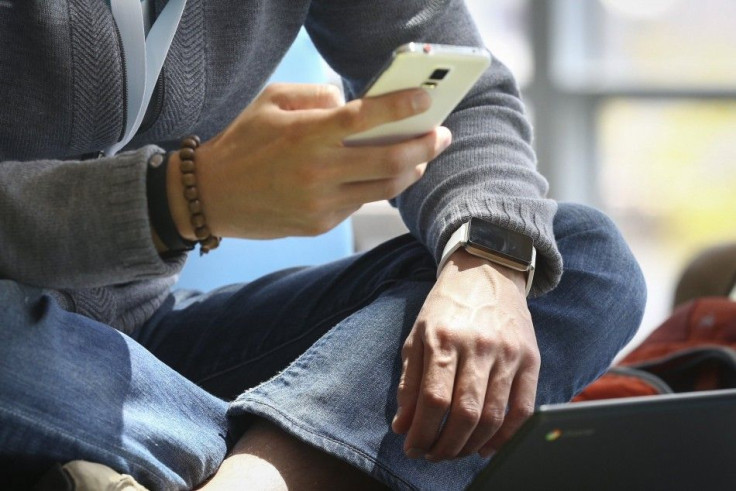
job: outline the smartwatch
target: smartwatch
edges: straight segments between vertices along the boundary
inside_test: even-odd
[[[535,268],[536,252],[531,237],[478,218],[472,218],[463,224],[452,234],[445,247],[437,271],[438,276],[451,255],[461,247],[474,256],[480,257],[492,263],[499,264],[514,270],[526,273],[526,294],[528,295],[532,285]]]

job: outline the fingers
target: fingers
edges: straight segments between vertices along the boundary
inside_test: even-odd
[[[506,363],[496,360],[492,367],[477,362],[477,357],[462,358],[456,363],[452,354],[441,356],[432,355],[425,347],[424,375],[418,390],[416,381],[420,376],[415,371],[411,373],[412,387],[411,396],[403,395],[409,402],[402,405],[414,409],[401,412],[400,424],[394,423],[394,431],[402,434],[409,427],[404,449],[407,455],[412,458],[424,457],[428,460],[435,461],[467,456],[477,452],[483,457],[487,458],[508,441],[524,422],[534,411],[539,365],[533,356],[521,365],[514,362]]]
[[[418,164],[429,162],[442,153],[450,144],[452,140],[451,132],[446,127],[439,127],[424,136],[388,146],[347,147],[341,151],[345,153],[344,165],[340,166],[341,178],[346,182],[354,182],[394,178],[413,168]]]
[[[470,359],[461,365],[457,378],[455,396],[444,427],[439,438],[427,456],[428,460],[440,460],[453,458],[462,455],[468,455],[478,450],[483,444],[487,443],[503,423],[512,378],[498,364],[492,370],[485,366],[478,366]],[[474,450],[466,450],[472,446]]]
[[[291,111],[296,110],[321,109],[334,109],[342,106],[344,102],[341,92],[336,86],[328,84],[291,84],[278,83],[267,86],[262,93],[263,97],[283,110]]]
[[[418,458],[424,456],[430,449],[437,438],[446,414],[451,405],[458,359],[454,350],[433,350],[425,345],[423,375],[420,391],[418,395],[415,413],[404,444],[404,450],[409,458]]]
[[[391,199],[397,196],[422,177],[426,169],[426,164],[420,164],[396,177],[391,179],[385,179],[355,183],[350,183],[343,186],[346,192],[343,194],[342,198],[351,202],[360,203],[367,203]]]
[[[538,383],[538,377],[539,367],[532,362],[527,368],[518,372],[515,378],[509,398],[509,410],[505,417],[502,425],[489,441],[477,451],[483,457],[487,458],[507,442],[520,427],[533,413],[536,396],[536,390]]]
[[[416,139],[387,147],[368,147],[343,149],[351,156],[342,160],[342,166],[334,166],[335,178],[343,183],[342,206],[365,203],[394,198],[422,177],[426,169],[426,163],[437,157],[451,143],[451,133],[445,128],[438,128],[432,133]]]
[[[333,112],[329,117],[327,122],[341,139],[349,135],[367,130],[382,124],[403,119],[426,111],[431,106],[431,96],[423,89],[410,89],[379,96],[353,100]]]
[[[495,365],[489,378],[485,400],[482,404],[482,408],[479,420],[474,432],[459,452],[460,455],[470,455],[477,452],[492,439],[506,421],[510,393],[512,388],[513,372],[504,369],[500,364]]]

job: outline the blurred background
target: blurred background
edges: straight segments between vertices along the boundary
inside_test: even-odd
[[[587,203],[603,209],[618,223],[643,267],[649,290],[648,306],[637,342],[669,314],[676,281],[685,264],[705,247],[725,241],[736,241],[736,23],[736,1],[724,0],[466,0],[482,31],[487,47],[515,73],[534,124],[540,171],[549,179],[553,198]],[[372,223],[392,211],[378,204],[364,207],[354,221],[357,248],[368,246],[378,238]]]

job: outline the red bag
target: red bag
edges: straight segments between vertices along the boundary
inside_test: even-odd
[[[572,402],[624,397],[651,395],[673,392],[684,392],[732,388],[736,388],[736,302],[723,297],[707,297],[691,301],[677,308],[669,318],[646,338],[643,342],[600,378],[588,386],[574,398]]]

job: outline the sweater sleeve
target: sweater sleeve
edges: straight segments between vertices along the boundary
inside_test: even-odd
[[[550,290],[558,283],[562,272],[562,260],[555,243],[552,224],[557,204],[546,197],[548,186],[546,180],[536,171],[536,158],[531,146],[532,132],[513,76],[502,63],[495,59],[480,80],[444,123],[453,133],[453,144],[429,165],[423,178],[394,200],[405,223],[413,235],[423,242],[438,261],[450,234],[470,217],[480,217],[531,236],[538,251],[537,268],[532,295],[537,296]],[[482,40],[463,0],[358,0],[351,2],[332,0],[313,0],[306,27],[323,57],[343,78],[349,99],[359,94],[390,56],[394,48],[409,42],[425,42],[456,45],[483,46]]]
[[[43,287],[66,289],[88,288],[127,283],[137,280],[172,276],[181,269],[184,256],[163,260],[157,252],[151,238],[145,189],[146,161],[160,149],[154,146],[147,146],[136,151],[126,152],[113,157],[79,161],[40,160],[27,162],[11,161],[0,162],[0,242],[4,252],[0,255],[0,277]]]

